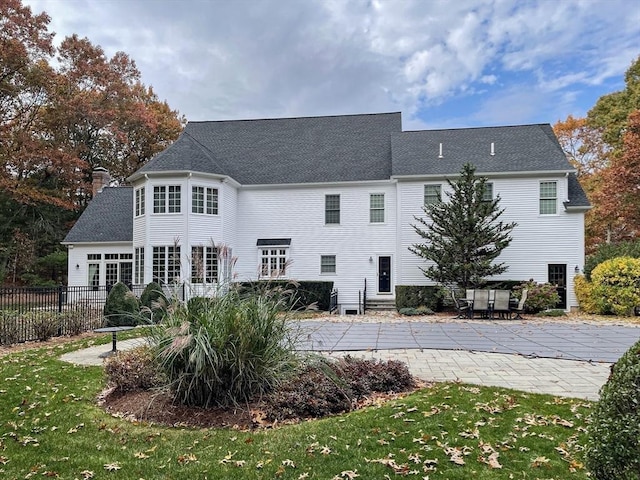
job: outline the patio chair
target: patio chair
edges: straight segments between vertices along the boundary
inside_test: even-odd
[[[465,299],[469,301],[470,302],[472,302],[474,298],[474,289],[467,289],[465,290],[466,294]]]
[[[457,318],[467,318],[469,317],[471,305],[469,303],[457,298],[456,295],[455,290],[452,289],[451,292],[452,299],[457,312]]]
[[[523,289],[522,291],[522,295],[519,302],[517,307],[512,310],[517,313],[515,319],[523,319],[522,314],[524,313],[525,309],[525,304],[527,297],[528,293],[528,289]]]
[[[489,290],[475,290],[474,293],[473,312],[479,312],[482,318],[488,318],[490,313],[489,304]]]
[[[492,311],[492,315],[498,313],[501,318],[510,318],[511,311],[510,308],[510,290],[496,290],[494,295],[494,299]]]

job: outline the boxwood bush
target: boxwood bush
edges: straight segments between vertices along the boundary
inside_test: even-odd
[[[640,258],[640,240],[639,240],[616,243],[604,244],[599,246],[595,252],[587,257],[584,267],[584,274],[587,280],[591,281],[591,273],[596,267],[605,261],[618,257],[627,257]]]
[[[624,316],[630,316],[634,314],[634,308],[640,305],[640,259],[629,257],[617,257],[603,262],[594,269],[591,276],[593,286],[592,295],[600,314],[612,314]]]
[[[155,323],[160,322],[164,317],[168,303],[167,299],[160,284],[156,282],[152,282],[147,284],[140,297],[141,312],[146,319]]]
[[[612,373],[600,392],[600,399],[593,412],[588,432],[588,441],[586,451],[586,465],[595,479],[600,480],[640,480],[640,340],[626,352],[612,368]]]
[[[112,288],[105,303],[103,311],[105,319],[105,326],[136,325],[140,317],[140,308],[138,299],[123,282],[118,282]]]

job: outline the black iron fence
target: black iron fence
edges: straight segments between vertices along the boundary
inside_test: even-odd
[[[54,287],[0,287],[0,346],[34,340],[44,340],[52,336],[75,335],[100,327],[103,323],[103,308],[110,289],[105,286],[94,287],[76,286],[58,286]],[[138,297],[143,292],[144,286],[133,286],[132,290]]]

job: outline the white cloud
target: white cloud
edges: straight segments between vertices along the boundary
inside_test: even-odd
[[[583,109],[585,86],[603,85],[619,78],[638,54],[640,13],[628,0],[575,0],[527,2],[512,0],[459,0],[455,2],[412,0],[253,0],[249,1],[143,0],[23,0],[37,11],[47,10],[52,18],[52,30],[64,35],[75,32],[102,46],[109,56],[121,49],[135,59],[146,84],[152,84],[159,96],[193,120],[333,114],[401,110],[411,123],[422,123],[430,108],[463,98],[484,99],[485,104],[508,107],[491,115],[508,123],[537,118],[565,93],[567,113]],[[476,116],[491,121],[486,111],[479,111]],[[518,98],[519,87],[531,91]],[[510,100],[516,102],[518,108],[508,108]]]

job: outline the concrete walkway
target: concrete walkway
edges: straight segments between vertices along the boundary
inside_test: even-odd
[[[458,381],[480,385],[506,387],[534,393],[546,393],[559,396],[597,400],[599,389],[607,380],[611,366],[640,336],[640,328],[636,326],[598,325],[588,323],[492,321],[480,322],[467,321],[383,322],[360,322],[304,321],[299,324],[299,349],[336,357],[347,353],[355,357],[378,359],[395,359],[407,363],[413,375],[428,381]],[[64,354],[62,359],[76,364],[101,365],[103,360],[100,356],[110,349],[110,344]],[[118,348],[122,350],[141,344],[144,340],[134,339],[118,342]]]

